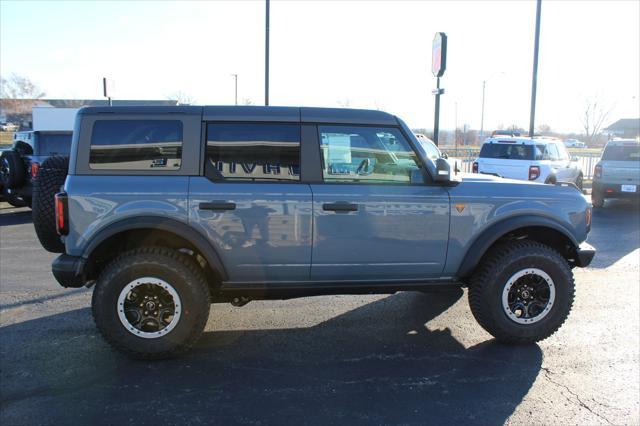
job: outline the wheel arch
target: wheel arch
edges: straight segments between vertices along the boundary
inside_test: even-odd
[[[222,260],[213,246],[203,235],[186,224],[177,220],[168,218],[151,216],[144,216],[124,219],[106,226],[95,234],[82,252],[82,257],[87,260],[87,275],[94,278],[105,263],[117,256],[115,252],[143,246],[160,245],[170,248],[191,250],[202,257],[206,262],[213,277],[220,281],[227,280],[227,275]]]
[[[548,245],[557,250],[570,264],[574,264],[577,254],[576,250],[579,243],[569,230],[556,220],[541,216],[527,215],[504,219],[492,225],[483,231],[473,242],[466,251],[463,261],[458,269],[457,276],[461,278],[467,278],[472,274],[485,255],[496,245],[509,240],[528,239]]]

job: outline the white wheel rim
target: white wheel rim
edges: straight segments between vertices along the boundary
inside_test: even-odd
[[[181,306],[181,300],[176,290],[170,284],[163,280],[152,277],[143,277],[130,282],[124,287],[120,293],[117,304],[117,310],[120,321],[127,331],[134,335],[142,338],[151,339],[163,337],[173,330],[180,320],[182,307]],[[147,285],[158,286],[157,290],[166,292],[171,297],[173,302],[172,317],[169,323],[161,327],[156,331],[150,332],[142,330],[128,319],[126,313],[131,311],[125,311],[130,303],[129,295],[138,287]],[[146,303],[160,303],[152,300]],[[142,309],[147,308],[143,305]],[[162,307],[162,304],[157,305]]]
[[[509,278],[503,289],[502,296],[502,306],[505,313],[509,319],[519,324],[533,324],[538,322],[548,315],[552,308],[555,301],[556,292],[554,283],[550,276],[541,269],[533,268],[528,268],[517,272]],[[520,299],[513,300],[514,293],[511,291],[521,290],[522,286],[528,287],[523,291],[528,292],[524,295],[528,296],[530,291],[528,286],[519,281],[524,278],[531,278],[538,281],[538,285],[544,284],[548,290],[548,297],[544,304],[537,300],[521,297],[523,292],[516,292]],[[534,306],[541,311],[535,315],[529,315],[528,310]],[[524,310],[524,315],[519,314],[519,310]],[[520,287],[518,289],[514,288],[514,284]],[[510,292],[512,297],[511,301],[509,300]]]

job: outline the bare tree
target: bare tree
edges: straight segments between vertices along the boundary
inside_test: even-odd
[[[243,101],[243,105],[249,106],[254,104],[253,103],[251,99],[249,98],[244,98]]]
[[[12,74],[7,78],[0,77],[0,110],[6,116],[8,121],[20,123],[30,121],[32,107],[38,103],[38,99],[44,98],[45,94],[39,87],[28,78],[16,74]]]
[[[537,133],[544,136],[548,136],[552,134],[552,128],[547,124],[542,124],[538,126],[536,132]]]
[[[613,108],[611,107],[605,107],[596,97],[586,100],[584,111],[582,117],[582,123],[585,135],[588,142],[594,142],[601,130],[602,126],[608,117]]]
[[[351,102],[349,98],[344,98],[346,99],[337,101],[338,105],[343,108],[347,108],[350,107],[351,103]]]
[[[166,98],[170,100],[175,100],[177,101],[179,105],[188,105],[193,104],[196,102],[194,98],[188,94],[182,91],[179,90],[174,92],[168,96]]]
[[[26,77],[14,73],[8,78],[0,78],[0,97],[4,99],[42,99],[46,94],[34,83]]]

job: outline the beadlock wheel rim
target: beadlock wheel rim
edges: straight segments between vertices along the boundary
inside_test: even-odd
[[[533,324],[538,322],[548,315],[552,308],[555,301],[556,292],[554,283],[550,276],[541,269],[533,268],[528,268],[517,272],[509,278],[504,287],[502,294],[502,306],[505,313],[509,319],[519,324]]]
[[[136,336],[149,339],[159,338],[171,332],[179,322],[182,310],[180,297],[174,288],[164,280],[152,277],[143,277],[130,282],[121,290],[117,303],[117,310],[119,319],[127,331]]]

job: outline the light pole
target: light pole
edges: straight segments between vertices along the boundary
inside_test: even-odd
[[[537,84],[538,62],[539,41],[540,31],[541,2],[541,0],[537,0],[536,24],[535,31],[534,54],[533,66],[532,81],[531,109],[530,114],[530,118],[529,135],[532,139],[534,135],[535,115]]]
[[[269,106],[269,30],[270,8],[270,1],[266,0],[266,6],[265,37],[265,106]]]
[[[234,77],[235,81],[235,104],[237,107],[238,103],[238,74],[230,74]]]
[[[502,75],[505,73],[503,72],[497,72],[492,74],[489,78],[483,80],[482,89],[482,102],[481,119],[480,140],[481,141],[483,140],[484,132],[484,119],[485,103],[485,99],[486,83],[491,80],[494,76],[498,75]]]

